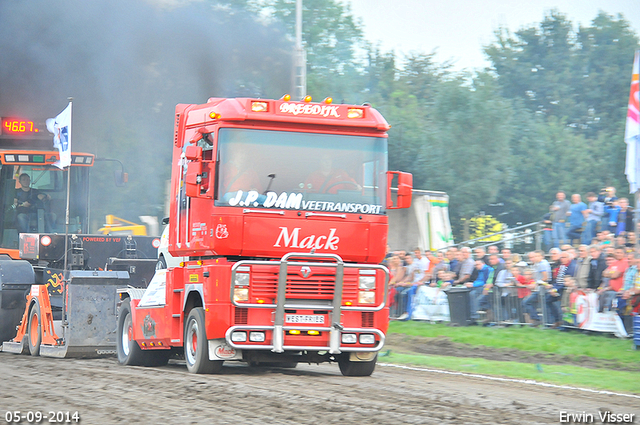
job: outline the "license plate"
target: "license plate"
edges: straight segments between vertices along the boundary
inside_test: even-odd
[[[285,319],[287,323],[306,324],[325,324],[325,316],[321,315],[305,315],[287,314]]]

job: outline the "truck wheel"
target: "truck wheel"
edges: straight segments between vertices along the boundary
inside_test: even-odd
[[[222,368],[223,361],[215,361],[209,360],[208,343],[206,336],[204,311],[202,307],[195,307],[190,312],[186,320],[184,338],[184,355],[187,368],[189,372],[198,374],[219,373]]]
[[[375,368],[377,360],[377,355],[373,360],[364,362],[351,361],[349,357],[350,357],[350,353],[344,353],[338,358],[338,362],[341,373],[345,376],[370,376],[373,372]]]
[[[29,351],[32,356],[39,356],[42,337],[42,333],[41,328],[42,328],[40,307],[38,300],[36,299],[31,310],[29,317],[28,326],[28,330],[27,339]]]
[[[121,305],[117,326],[117,336],[116,341],[118,362],[123,365],[143,365],[144,353],[141,349],[138,344],[133,338],[133,332],[130,301],[131,300],[127,299]]]

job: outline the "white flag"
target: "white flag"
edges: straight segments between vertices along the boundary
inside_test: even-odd
[[[59,150],[60,158],[56,163],[52,164],[61,169],[70,165],[71,163],[71,129],[72,103],[70,102],[66,108],[55,118],[46,119],[46,124],[48,131],[54,135],[54,146]]]

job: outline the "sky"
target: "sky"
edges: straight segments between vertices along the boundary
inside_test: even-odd
[[[636,33],[640,35],[640,2],[636,0],[439,0],[345,0],[350,3],[354,17],[361,19],[365,39],[380,46],[383,51],[393,50],[400,56],[413,52],[430,53],[435,50],[437,62],[452,60],[456,70],[483,68],[488,65],[481,50],[483,46],[495,40],[494,31],[503,26],[513,32],[523,27],[536,26],[543,20],[546,12],[554,8],[565,14],[574,25],[589,26],[600,10],[612,15],[622,14]]]

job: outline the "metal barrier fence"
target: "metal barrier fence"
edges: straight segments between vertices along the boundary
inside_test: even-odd
[[[517,288],[511,287],[494,287],[488,295],[490,301],[488,306],[485,310],[481,310],[479,322],[487,324],[498,325],[527,325],[538,324],[542,326],[550,326],[561,320],[562,315],[560,305],[562,297],[550,298],[549,292],[546,287],[540,285],[537,289],[526,296],[522,297],[518,296]],[[557,308],[558,317],[554,316],[550,309]],[[533,322],[525,320],[527,315]]]
[[[562,320],[561,297],[548,298],[549,290],[541,285],[527,297],[519,297],[517,287],[493,287],[484,299],[480,294],[480,304],[477,311],[469,311],[470,317],[478,323],[507,326],[512,325],[533,325],[528,322],[525,315],[529,315],[531,319],[536,319],[538,325],[545,326],[550,326]],[[390,295],[390,319],[397,319],[405,313],[415,309],[409,303],[416,303],[417,297],[417,287],[402,287],[401,291],[394,289]],[[557,309],[558,317],[555,317],[549,307]],[[471,309],[479,304],[470,300],[469,304]],[[536,313],[530,315],[527,310]],[[457,308],[450,305],[450,309]],[[469,297],[473,296],[470,291]]]

